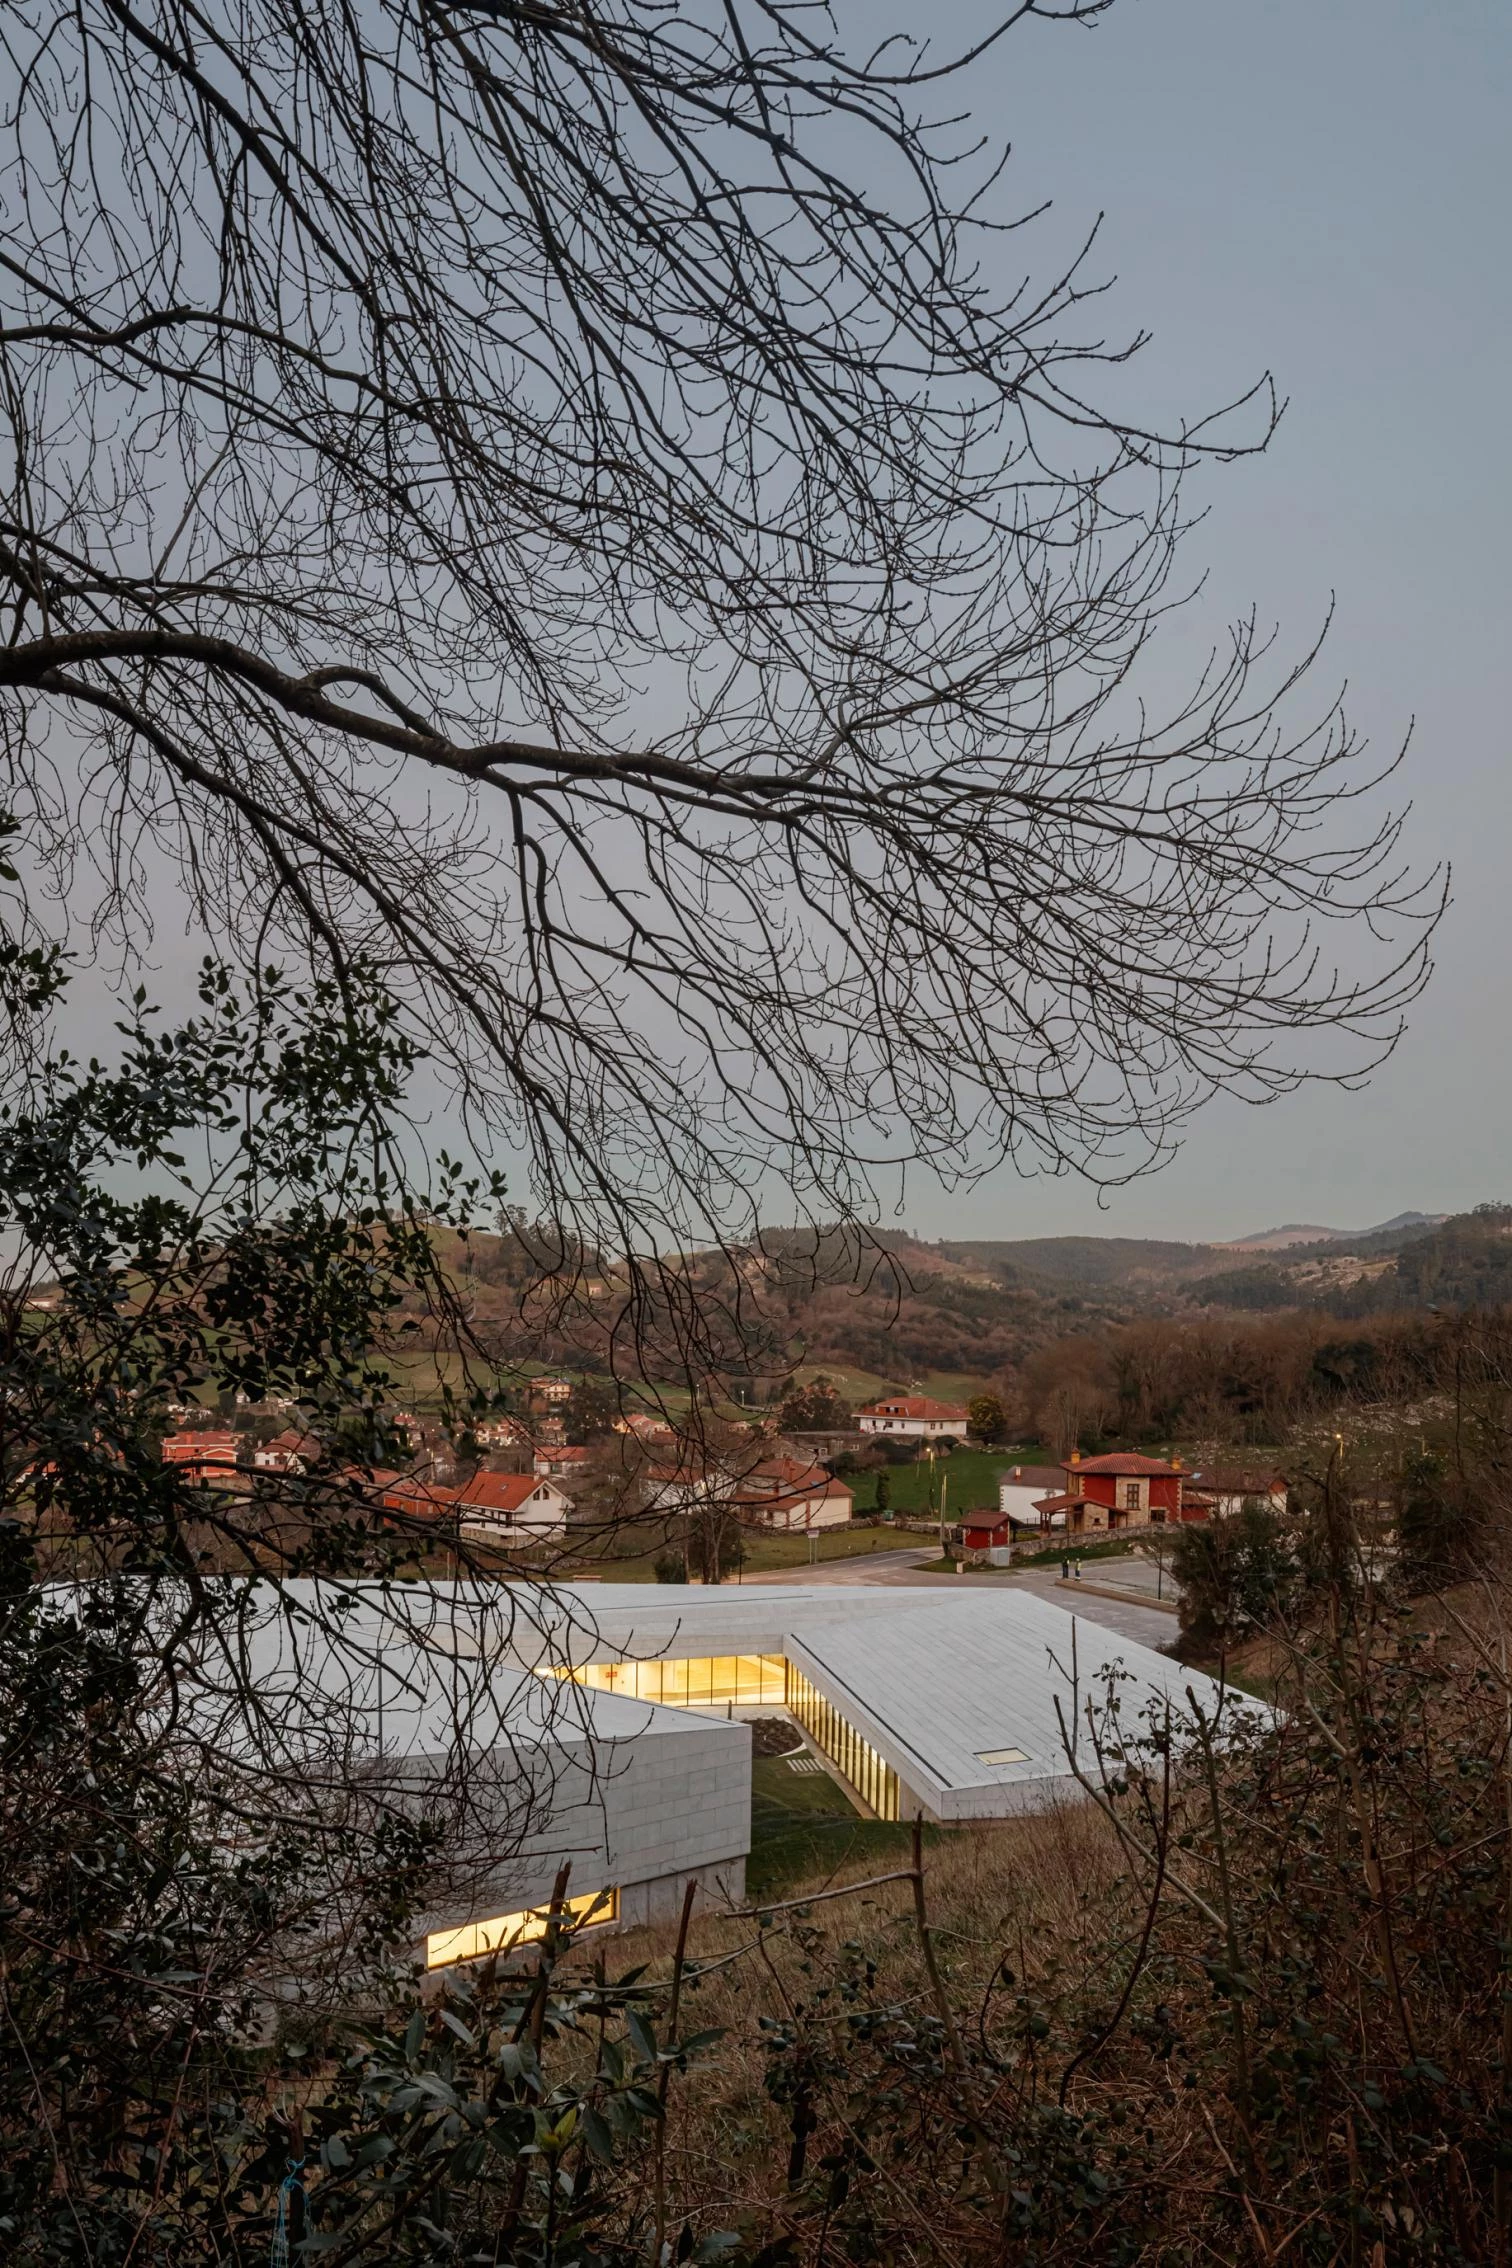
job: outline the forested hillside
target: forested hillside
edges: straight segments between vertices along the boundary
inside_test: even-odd
[[[760,1384],[752,1399],[766,1399],[793,1370],[829,1366],[904,1384],[936,1372],[1014,1383],[1046,1349],[1157,1325],[1172,1325],[1183,1344],[1231,1339],[1258,1345],[1240,1318],[1270,1316],[1277,1341],[1323,1344],[1340,1336],[1334,1325],[1512,1304],[1512,1208],[1485,1205],[1447,1220],[1266,1253],[1210,1245],[1091,1237],[927,1243],[903,1233],[769,1231],[758,1243],[730,1252],[702,1251],[667,1260],[657,1296],[635,1286],[637,1343],[662,1350],[671,1375],[687,1333],[686,1311],[696,1309],[703,1338],[724,1375]],[[502,1359],[609,1369],[624,1333],[631,1288],[614,1260],[553,1240],[521,1218],[500,1222],[497,1232],[446,1241],[446,1256],[483,1336]],[[1085,1357],[1066,1351],[1054,1358],[1063,1370],[1087,1369]],[[1305,1332],[1286,1328],[1293,1317],[1311,1319]],[[1371,1331],[1370,1344],[1386,1344],[1391,1332]]]

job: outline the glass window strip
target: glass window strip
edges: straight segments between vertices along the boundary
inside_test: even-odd
[[[787,1707],[815,1743],[880,1819],[895,1821],[899,1816],[899,1785],[896,1773],[865,1738],[783,1654],[632,1661],[592,1664],[569,1674],[583,1685],[669,1706],[698,1707],[776,1703]]]
[[[539,1941],[545,1934],[550,1917],[549,1906],[481,1920],[427,1936],[426,1965],[431,1969],[514,1949]],[[565,1918],[579,1926],[601,1926],[617,1920],[619,1911],[619,1889],[615,1887],[569,1899],[562,1910]]]
[[[828,1756],[879,1818],[895,1822],[900,1814],[900,1794],[898,1776],[866,1739],[802,1673],[790,1664],[787,1681],[787,1706],[822,1753]]]

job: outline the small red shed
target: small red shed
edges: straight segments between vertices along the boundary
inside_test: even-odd
[[[962,1515],[962,1535],[964,1548],[969,1551],[983,1551],[1009,1547],[1012,1539],[1012,1522],[1009,1513],[990,1509],[984,1509]]]

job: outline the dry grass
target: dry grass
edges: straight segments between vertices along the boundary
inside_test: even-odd
[[[669,2227],[742,2229],[755,2256],[798,2268],[850,2258],[954,2268],[1030,2259],[1055,2268],[1176,2268],[1219,2260],[1303,2268],[1508,2258],[1512,2185],[1501,2172],[1512,2113],[1499,1943],[1512,1936],[1512,1685],[1503,1664],[1501,1602],[1487,1590],[1369,1616],[1291,1664],[1287,1714],[1202,1768],[1175,1773],[1166,1828],[1158,1766],[1114,1800],[1129,1846],[1090,1802],[939,1840],[925,1856],[929,1920],[958,2051],[940,2023],[906,1882],[887,1883],[756,1923],[697,1916],[683,2029],[721,2033],[670,2094],[667,2157]],[[662,1929],[617,1944],[612,1965],[669,1975],[674,1933]]]
[[[890,2006],[927,2016],[931,1998],[908,1882],[897,1882],[777,1916],[768,1928],[696,1912],[689,1938],[690,1981],[685,1988],[685,2031],[722,2030],[723,2039],[700,2057],[670,2101],[667,2163],[673,2204],[704,2227],[782,2219],[786,2201],[788,2115],[767,2093],[766,2026],[842,2020],[848,2006],[832,1980],[845,1974],[874,1972],[869,1992]],[[931,1846],[925,1860],[928,1915],[942,1975],[963,2022],[987,2021],[994,1975],[1007,1957],[1018,1990],[1053,1989],[1084,1950],[1107,1949],[1107,1903],[1122,1877],[1115,1837],[1088,1803],[1080,1802],[1022,1820],[950,1833]],[[670,1926],[628,1933],[616,1943],[611,1972],[645,1963],[653,1977],[670,1977],[677,1932]],[[784,1894],[788,1899],[836,1886],[817,1874]],[[815,2146],[820,2153],[836,2137],[821,2130]],[[698,1968],[726,1961],[699,1979]]]

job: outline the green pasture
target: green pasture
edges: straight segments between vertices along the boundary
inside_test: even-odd
[[[746,1530],[741,1533],[747,1556],[739,1575],[745,1580],[758,1580],[762,1574],[918,1546],[917,1534],[854,1523],[816,1533],[812,1540],[801,1534],[770,1534]],[[659,1537],[654,1547],[635,1557],[607,1559],[567,1571],[568,1578],[595,1576],[605,1582],[648,1582],[656,1580],[654,1560],[673,1547]],[[733,1572],[725,1581],[736,1581]]]
[[[958,1448],[949,1455],[886,1469],[892,1511],[937,1517],[944,1488],[947,1517],[953,1520],[966,1512],[997,1507],[999,1478],[1017,1464],[1043,1462],[1046,1452],[1037,1448],[978,1449]],[[869,1472],[846,1476],[855,1493],[855,1507],[858,1514],[875,1508],[877,1475]]]
[[[752,1847],[747,1866],[747,1892],[751,1902],[788,1895],[799,1882],[814,1885],[816,1876],[851,1879],[893,1861],[906,1863],[912,1836],[911,1826],[862,1818],[829,1773],[793,1773],[787,1758],[756,1758],[752,1767]],[[926,1837],[932,1841],[939,1831],[926,1829]]]

